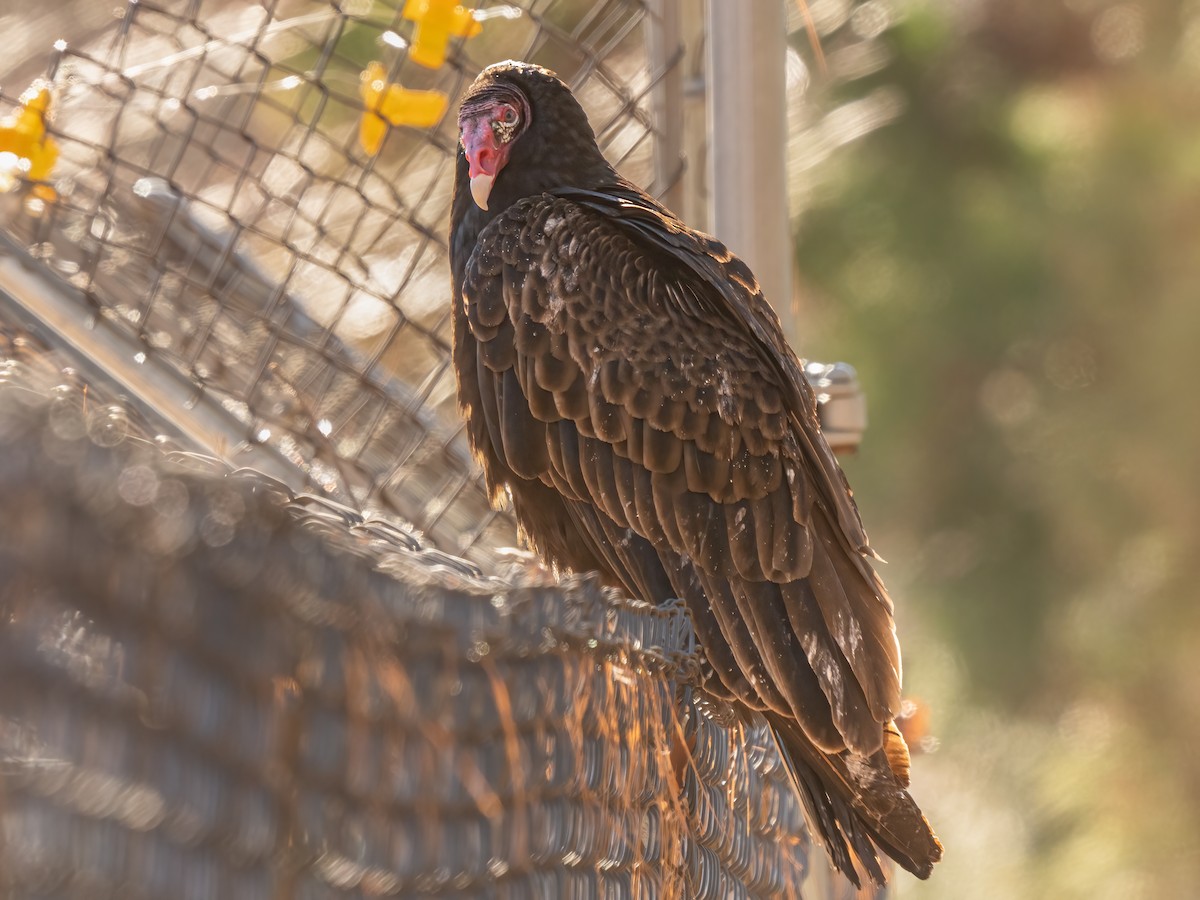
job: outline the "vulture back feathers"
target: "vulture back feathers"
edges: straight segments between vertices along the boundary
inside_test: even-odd
[[[908,752],[893,720],[900,707],[901,662],[889,597],[870,563],[873,556],[845,479],[820,431],[813,393],[750,269],[718,241],[691,229],[607,164],[581,106],[553,72],[509,61],[485,69],[463,99],[450,239],[456,376],[469,436],[493,493],[510,493],[514,512],[530,542],[548,562],[563,569],[598,571],[607,582],[651,603],[684,598],[706,659],[706,689],[745,708],[763,712],[771,722],[811,822],[837,867],[858,885],[860,867],[882,884],[877,847],[919,877],[927,877],[943,851],[907,789]]]

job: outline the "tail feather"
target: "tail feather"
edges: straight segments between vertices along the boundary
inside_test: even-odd
[[[894,719],[884,724],[884,750],[890,768],[902,788],[908,788],[910,781],[911,760],[908,747]]]
[[[924,816],[889,763],[889,755],[882,750],[866,758],[847,751],[829,755],[813,747],[797,724],[784,717],[768,713],[777,743],[803,803],[813,831],[825,847],[835,867],[857,887],[862,885],[856,860],[877,885],[887,882],[879,855],[880,850],[908,871],[923,879],[930,876],[934,864],[942,857],[943,849]]]

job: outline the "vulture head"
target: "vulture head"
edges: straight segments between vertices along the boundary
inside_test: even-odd
[[[532,64],[512,60],[491,65],[481,72],[464,97],[459,112],[460,140],[456,189],[460,196],[467,188],[476,207],[493,215],[519,200],[560,186],[595,188],[616,176],[601,153],[585,113],[567,86],[553,72]]]

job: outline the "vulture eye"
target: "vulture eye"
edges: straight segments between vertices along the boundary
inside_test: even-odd
[[[492,120],[491,126],[496,139],[499,144],[506,144],[515,138],[519,125],[520,113],[514,106],[507,104],[502,104],[499,109],[498,116]]]

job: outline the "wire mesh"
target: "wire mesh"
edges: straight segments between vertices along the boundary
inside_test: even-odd
[[[137,415],[0,332],[0,486],[10,513],[0,518],[0,888],[5,897],[223,898],[228,897],[697,898],[794,897],[807,860],[802,814],[761,720],[743,721],[690,689],[695,665],[689,620],[680,605],[658,608],[621,599],[588,578],[486,577],[383,519],[364,517],[317,496],[294,496],[276,482],[146,439]]]
[[[456,139],[455,99],[485,64],[515,56],[554,68],[580,96],[606,153],[627,176],[679,207],[683,51],[676,0],[533,0],[479,4],[479,34],[432,41],[419,0],[156,0],[127,3],[110,23],[98,21],[93,2],[75,2],[79,22],[56,22],[68,40],[0,63],[0,294],[11,288],[13,246],[36,261],[34,292],[64,300],[41,338],[70,347],[74,377],[7,347],[0,383],[0,476],[15,509],[39,510],[25,522],[0,516],[0,879],[17,896],[249,896],[708,897],[795,896],[807,862],[803,822],[761,721],[744,722],[692,692],[691,634],[684,613],[623,602],[578,579],[552,588],[526,559],[511,580],[514,522],[488,505],[453,412],[446,235]],[[858,399],[851,369],[815,366],[808,373],[824,397]],[[234,485],[194,449],[271,472]],[[135,386],[181,384],[188,398],[167,411]],[[864,424],[856,406],[828,432],[853,446]],[[177,447],[166,460],[145,439],[175,424]],[[39,75],[48,87],[48,109],[20,89]],[[172,486],[139,504],[138,482]],[[203,410],[211,430],[184,427]]]
[[[419,526],[446,550],[486,560],[488,548],[513,542],[511,520],[487,505],[454,422],[445,237],[457,136],[453,101],[481,68],[499,58],[520,57],[547,64],[571,83],[590,112],[603,148],[624,170],[661,193],[675,183],[682,168],[677,139],[665,139],[650,112],[679,81],[665,77],[680,60],[679,38],[664,31],[662,18],[634,0],[528,2],[480,6],[477,36],[450,39],[443,58],[428,59],[420,2],[159,1],[129,3],[109,28],[46,54],[50,133],[57,155],[40,188],[21,187],[4,197],[3,228],[87,296],[94,315],[136,336],[142,347],[137,365],[166,366],[190,379],[198,395],[217,400],[231,418],[231,442],[268,442],[303,470],[318,489],[360,508],[383,505]],[[419,126],[403,124],[409,100],[392,109],[365,92],[394,90],[442,99],[442,111]],[[28,113],[29,103],[10,90],[0,98],[12,119]]]

